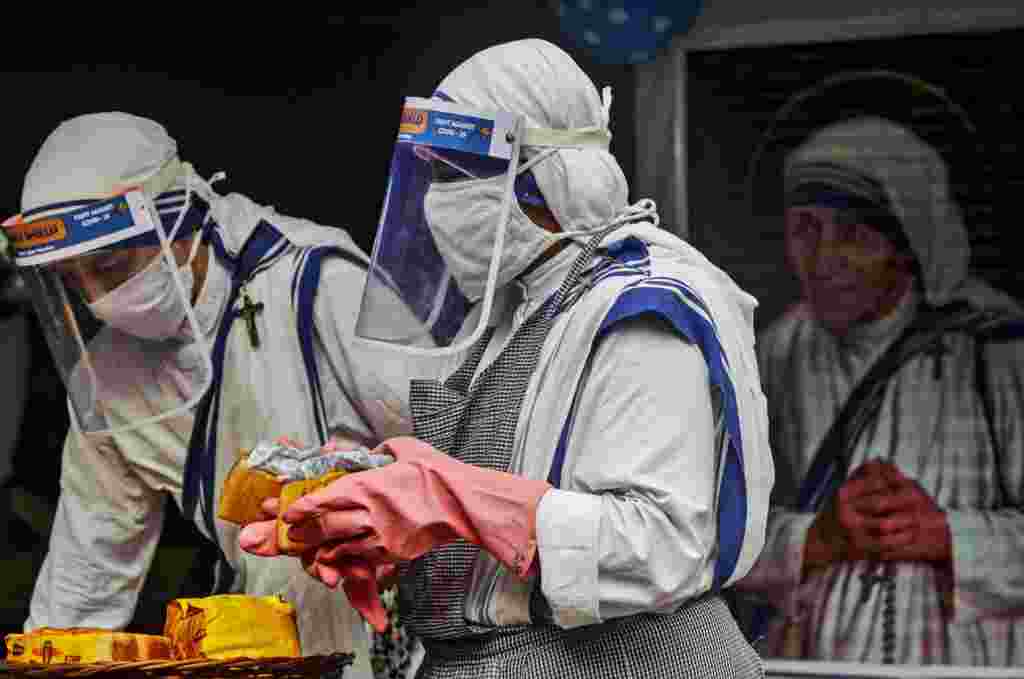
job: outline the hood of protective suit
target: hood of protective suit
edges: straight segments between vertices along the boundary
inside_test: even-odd
[[[947,167],[938,152],[909,130],[891,121],[876,117],[864,117],[841,122],[820,130],[786,158],[785,172],[790,175],[807,166],[824,164],[836,166],[877,183],[883,190],[892,212],[900,222],[920,268],[925,298],[930,305],[939,306],[958,300],[969,301],[982,308],[1004,308],[1017,306],[1009,297],[968,276],[970,247],[961,212],[950,192]]]
[[[180,183],[181,166],[177,161],[177,144],[159,123],[126,113],[109,112],[79,116],[65,121],[53,131],[41,146],[25,178],[21,202],[22,213],[43,206],[72,200],[95,200],[108,197],[128,187],[136,186],[161,175],[159,184],[146,187],[146,193],[152,198]]]
[[[555,45],[542,40],[529,39],[497,45],[479,52],[455,68],[437,87],[437,91],[460,104],[487,111],[505,111],[524,116],[527,127],[561,129],[608,126],[598,89],[570,56]],[[625,209],[628,201],[628,184],[618,163],[609,151],[589,149],[561,149],[531,168],[548,207],[564,231],[594,230],[608,223]],[[537,151],[526,148],[523,159],[531,158]]]

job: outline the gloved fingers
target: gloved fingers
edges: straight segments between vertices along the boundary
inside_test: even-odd
[[[306,570],[311,576],[319,580],[331,589],[335,589],[343,580],[344,576],[341,570],[330,564],[319,561],[314,558],[310,563]]]
[[[241,548],[250,553],[261,556],[278,556],[280,553],[277,542],[277,535],[276,520],[270,519],[249,524],[240,531],[238,541]]]
[[[261,511],[263,512],[265,520],[266,519],[276,518],[279,512],[280,501],[278,497],[268,497],[261,504]]]
[[[374,527],[372,532],[346,540],[334,540],[327,546],[329,551],[324,552],[325,559],[328,555],[334,558],[358,557],[372,560],[379,563],[403,561],[410,561],[419,557],[438,546],[466,536],[479,541],[472,529],[467,527],[460,533],[447,523],[420,527],[410,527],[404,524],[396,522],[391,524],[384,523]]]
[[[368,510],[360,508],[355,510],[327,510],[307,519],[292,524],[288,530],[288,538],[311,548],[318,546],[326,542],[352,540],[357,540],[374,534]]]
[[[372,482],[383,472],[388,472],[388,467],[365,471],[340,477],[324,487],[296,499],[281,516],[282,520],[290,524],[297,524],[327,511],[354,509],[363,506],[353,498],[361,496],[360,489],[364,487],[367,479]]]
[[[380,599],[378,573],[389,574],[390,570],[364,559],[348,557],[340,559],[330,565],[319,560],[321,549],[308,551],[302,555],[303,566],[307,573],[316,578],[332,589],[341,583],[350,603],[378,632],[383,633],[387,626],[387,614]]]
[[[356,559],[349,562],[344,571],[343,588],[350,603],[378,633],[384,633],[388,627],[387,614],[380,598],[380,594],[375,567],[367,562]]]
[[[390,560],[387,552],[379,543],[376,535],[369,535],[365,538],[353,541],[336,541],[324,544],[317,550],[316,559],[322,563],[344,563],[354,559],[367,560],[375,564],[383,564]]]
[[[308,575],[322,582],[327,586],[332,589],[336,588],[342,577],[339,571],[333,566],[319,562],[315,556],[317,550],[308,550],[299,555],[303,568]]]

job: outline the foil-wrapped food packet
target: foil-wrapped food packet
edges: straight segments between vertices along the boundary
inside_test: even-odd
[[[346,474],[375,469],[395,461],[391,455],[375,453],[362,446],[351,448],[332,440],[323,446],[305,447],[294,445],[285,438],[271,441],[262,441],[250,450],[242,450],[222,489],[218,509],[218,518],[240,525],[246,525],[266,518],[261,506],[265,500],[273,497],[282,498],[282,506]]]
[[[373,469],[395,461],[391,455],[374,453],[364,447],[346,450],[335,450],[331,442],[322,447],[298,448],[279,441],[258,443],[248,455],[248,463],[251,468],[263,470],[289,481],[314,479],[335,471],[357,472]]]

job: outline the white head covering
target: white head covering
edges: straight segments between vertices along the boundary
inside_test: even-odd
[[[83,115],[65,121],[52,132],[40,148],[25,178],[22,194],[22,212],[64,201],[106,198],[127,187],[158,179],[155,184],[144,188],[149,197],[155,197],[177,183],[183,170],[177,156],[177,144],[159,123],[126,113],[110,112]]]
[[[608,123],[599,93],[591,80],[567,53],[551,43],[536,38],[497,45],[479,52],[458,66],[442,81],[437,90],[460,104],[488,111],[502,110],[525,116],[527,127],[561,129],[592,127],[607,128]],[[562,149],[531,168],[547,204],[561,227],[567,231],[595,229],[607,224],[627,207],[628,185],[618,162],[607,150],[590,149]]]
[[[152,120],[122,112],[104,112],[78,116],[64,121],[43,142],[26,174],[22,191],[21,207],[23,213],[39,208],[69,201],[105,199],[130,187],[141,186],[144,193],[153,200],[168,191],[188,188],[214,206],[222,202],[206,181],[196,176],[191,165],[179,159],[176,142],[162,125]],[[195,311],[202,328],[209,331],[216,319],[220,303],[231,283],[218,267],[210,267]],[[183,207],[177,200],[156,206],[161,218],[173,220],[180,218]],[[199,224],[188,224],[187,228],[195,228]]]
[[[1016,308],[1016,304],[1011,298],[968,276],[970,253],[969,241],[960,210],[951,195],[946,164],[934,149],[909,130],[891,121],[876,117],[863,117],[837,123],[822,129],[787,157],[785,171],[788,178],[811,166],[832,166],[867,179],[881,187],[890,209],[900,222],[920,267],[925,298],[930,305],[939,306],[955,301],[968,301],[980,308]]]

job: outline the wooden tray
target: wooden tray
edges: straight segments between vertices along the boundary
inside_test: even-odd
[[[334,654],[296,658],[240,658],[209,660],[152,660],[132,662],[112,662],[69,664],[17,664],[0,661],[0,677],[47,679],[69,677],[88,677],[124,679],[170,677],[185,679],[253,679],[260,677],[279,679],[319,678],[330,679],[341,679],[345,668],[353,663],[354,654]]]

